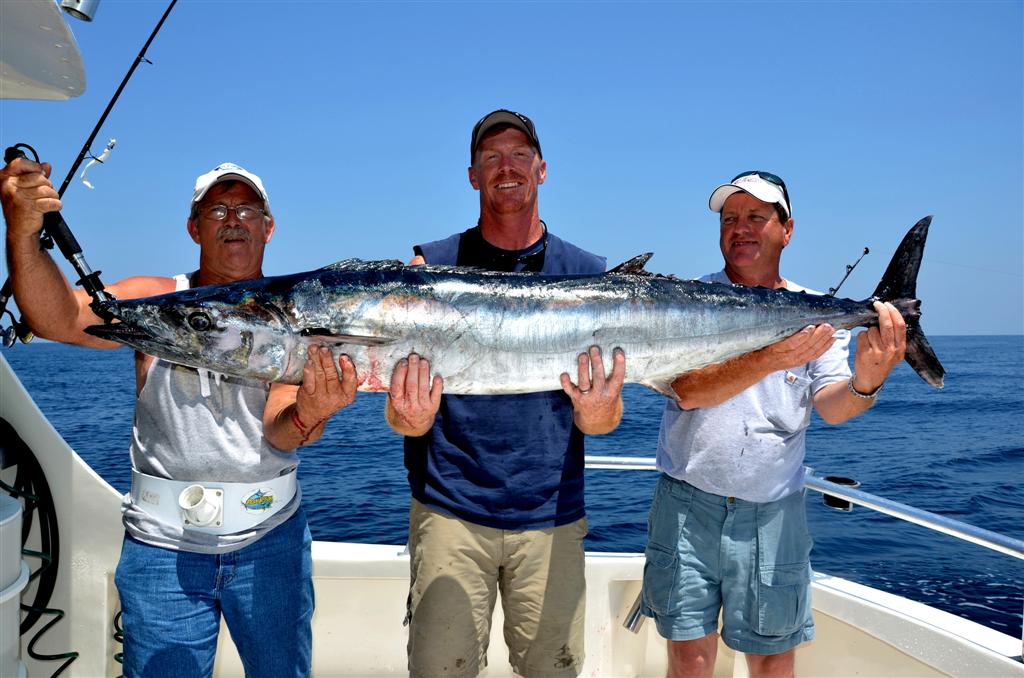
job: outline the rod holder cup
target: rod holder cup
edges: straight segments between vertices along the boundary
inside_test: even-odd
[[[824,493],[822,496],[825,505],[836,510],[847,512],[852,512],[852,504],[846,500]],[[825,481],[855,489],[860,487],[859,481],[847,477],[830,475],[822,477]]]
[[[206,488],[201,485],[195,484],[187,487],[180,493],[178,500],[179,506],[184,513],[186,525],[191,525],[199,527],[218,526],[222,523],[223,509],[223,494],[221,490]]]
[[[99,5],[100,0],[61,0],[60,5],[65,12],[75,18],[87,22],[91,22],[95,15]]]

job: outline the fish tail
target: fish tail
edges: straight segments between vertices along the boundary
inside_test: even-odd
[[[925,244],[932,217],[928,216],[919,221],[906,235],[897,249],[872,297],[872,301],[877,300],[892,302],[905,318],[907,329],[907,345],[905,359],[924,381],[937,388],[943,388],[945,371],[920,327],[920,301],[916,297],[916,284]]]

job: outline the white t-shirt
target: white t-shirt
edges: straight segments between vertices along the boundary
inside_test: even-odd
[[[835,343],[823,356],[797,368],[775,372],[717,407],[683,410],[671,399],[667,401],[661,424],[657,454],[658,469],[675,478],[685,481],[706,492],[758,502],[775,501],[801,489],[804,481],[805,433],[810,421],[814,394],[826,385],[849,379],[851,373],[848,361],[850,334],[849,330],[837,330]],[[700,278],[704,282],[730,283],[725,271]],[[787,290],[820,294],[787,281]]]

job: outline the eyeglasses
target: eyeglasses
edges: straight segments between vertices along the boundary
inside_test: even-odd
[[[785,183],[781,178],[774,174],[769,172],[756,170],[741,173],[732,179],[730,183],[734,182],[741,178],[751,176],[756,176],[766,181],[779,187],[782,191],[786,205],[787,217],[792,217],[792,204]]]
[[[233,212],[239,221],[250,221],[266,214],[264,209],[251,205],[243,204],[231,207],[222,204],[218,204],[209,207],[203,210],[202,215],[206,218],[218,221],[222,221],[226,219],[229,212]]]

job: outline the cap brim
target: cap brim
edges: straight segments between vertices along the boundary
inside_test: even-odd
[[[234,173],[227,173],[222,175],[199,191],[195,192],[193,198],[192,202],[198,202],[207,194],[210,189],[220,183],[227,181],[239,181],[244,183],[251,188],[266,203],[266,198],[261,190],[253,181],[242,175]]]
[[[244,175],[233,172],[226,172],[199,190],[194,191],[192,202],[193,205],[202,200],[212,187],[225,181],[239,181],[250,187],[262,201],[264,210],[269,217],[271,213],[271,209],[269,203],[269,199],[265,191],[255,182],[250,178]]]
[[[531,144],[537,149],[538,153],[543,158],[539,141],[536,135],[520,117],[509,111],[500,110],[489,114],[475,130],[471,142],[471,155],[474,155],[482,139],[494,128],[500,126],[512,127],[521,131],[529,139]]]
[[[721,212],[728,198],[738,192],[744,192],[766,203],[781,205],[788,218],[790,214],[789,208],[782,190],[771,183],[762,180],[758,182],[750,182],[742,188],[731,183],[720,185],[714,190],[709,199],[709,208],[715,212]]]

